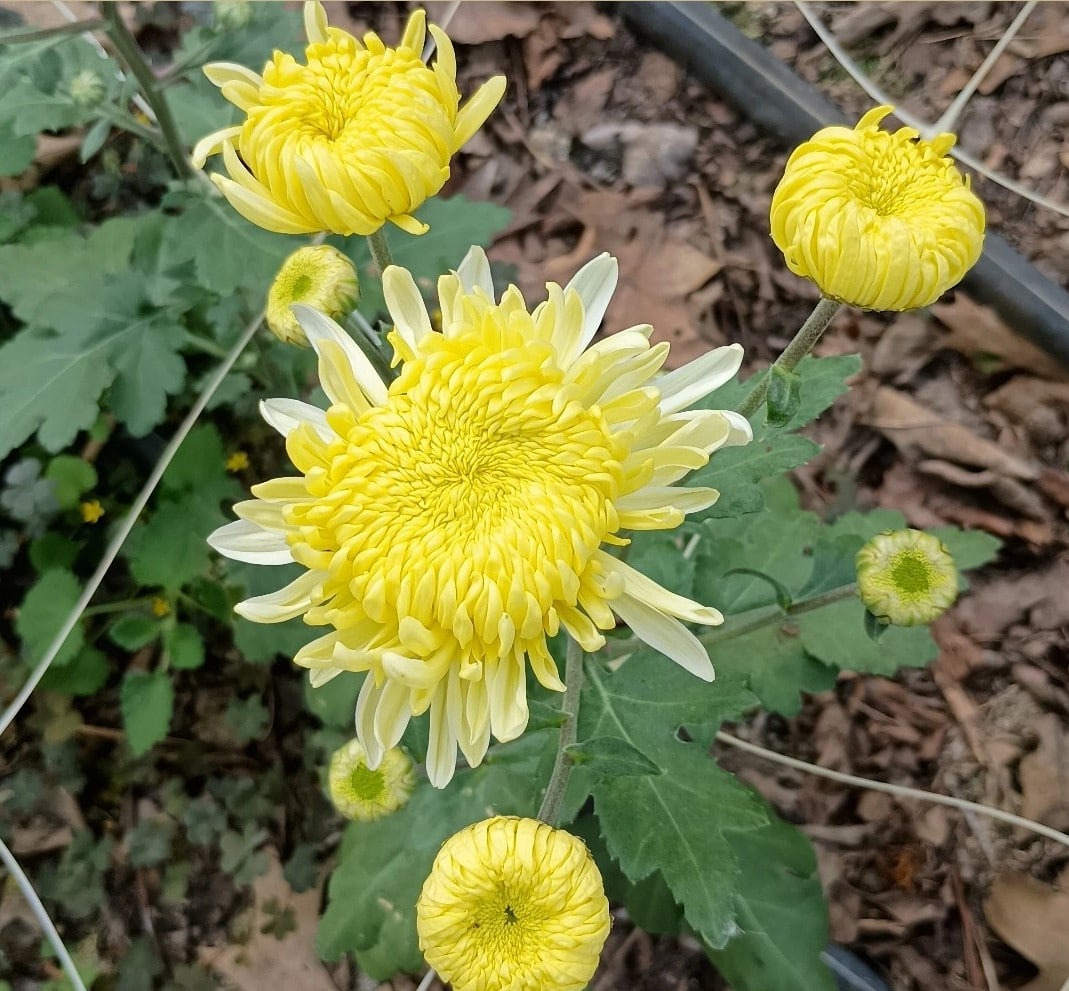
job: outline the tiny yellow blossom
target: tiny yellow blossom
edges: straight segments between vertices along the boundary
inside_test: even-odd
[[[377,769],[368,768],[366,752],[358,740],[353,739],[334,752],[328,774],[329,793],[332,803],[345,818],[362,821],[373,821],[395,812],[407,803],[416,782],[411,759],[399,747],[387,751]]]
[[[416,905],[418,940],[427,961],[455,991],[578,991],[586,986],[595,972],[612,922],[600,872],[581,839],[530,818],[494,817],[465,828],[446,841],[437,856]]]
[[[868,112],[853,129],[840,126],[824,128],[793,152],[773,197],[770,216],[772,237],[791,271],[813,280],[826,297],[871,310],[898,311],[928,306],[963,278],[980,256],[984,237],[986,211],[947,153],[957,138],[947,132],[925,141],[910,127],[891,133],[880,129],[879,124],[894,109],[884,105]]]
[[[169,602],[163,597],[158,596],[152,599],[151,608],[153,613],[156,617],[161,618],[165,617],[170,613],[171,609]]]
[[[105,515],[105,511],[99,500],[95,499],[81,502],[80,509],[83,522],[90,524],[95,524]]]
[[[450,173],[450,159],[479,129],[505,93],[504,76],[491,78],[461,108],[453,46],[437,26],[428,27],[438,49],[433,68],[421,59],[427,32],[425,11],[414,11],[396,48],[390,48],[372,31],[361,41],[341,29],[329,27],[322,3],[310,0],[303,9],[308,42],[304,64],[277,50],[260,75],[238,64],[216,63],[205,66],[206,75],[246,116],[242,123],[208,135],[194,148],[193,163],[200,168],[208,156],[222,153],[228,176],[211,176],[236,211],[255,224],[278,233],[294,234],[327,231],[343,235],[372,235],[388,221],[415,235],[427,230],[411,213],[443,187]]]
[[[913,626],[932,622],[952,605],[958,595],[957,573],[953,559],[946,547],[933,535],[918,530],[906,529],[881,534],[868,541],[857,554],[856,563],[858,588],[862,601],[871,613],[886,623],[899,626]]]
[[[456,272],[438,280],[442,332],[434,331],[422,294],[409,271],[390,265],[383,274],[384,297],[395,327],[389,336],[400,374],[386,384],[346,331],[324,315],[298,303],[294,310],[319,358],[320,379],[331,405],[327,411],[292,399],[269,399],[261,407],[264,418],[282,434],[298,474],[253,486],[254,499],[236,504],[238,520],[211,534],[210,545],[232,559],[268,565],[299,563],[308,570],[285,588],[237,604],[240,616],[267,624],[303,616],[309,625],[329,628],[294,657],[320,686],[344,670],[368,671],[357,702],[356,729],[373,769],[400,739],[411,717],[429,713],[428,779],[442,788],[454,774],[458,746],[472,767],[481,763],[492,735],[503,742],[520,736],[528,723],[527,669],[549,690],[565,690],[546,640],[564,630],[588,652],[599,649],[620,618],[641,639],[700,679],[715,677],[706,647],[684,624],[720,625],[721,612],[670,592],[606,550],[628,544],[627,530],[674,530],[689,514],[711,506],[720,493],[707,487],[675,485],[722,447],[746,444],[752,437],[748,421],[733,411],[688,408],[734,377],[743,357],[739,345],[714,349],[689,364],[656,378],[668,354],[668,343],[650,344],[651,326],[636,326],[591,344],[618,281],[618,262],[605,253],[584,266],[566,287],[549,284],[549,298],[531,312],[514,285],[497,300],[486,254],[474,247]]]
[[[348,257],[331,245],[303,246],[288,257],[278,271],[268,293],[266,313],[266,323],[271,332],[283,342],[308,346],[308,340],[292,310],[293,303],[303,303],[325,313],[333,319],[342,319],[353,310],[359,297],[359,285],[356,269]]]
[[[230,454],[226,461],[226,468],[228,472],[234,473],[242,471],[248,468],[250,463],[247,453],[243,451],[237,451]]]

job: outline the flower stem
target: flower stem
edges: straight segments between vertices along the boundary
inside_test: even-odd
[[[372,256],[379,270],[380,278],[386,267],[394,264],[384,231],[383,227],[366,237]]]
[[[698,636],[705,645],[717,644],[743,636],[772,623],[779,622],[792,617],[816,610],[854,596],[857,588],[855,582],[826,591],[813,597],[790,605],[786,610],[777,605],[750,610],[734,618],[738,621],[729,623]]]
[[[784,371],[793,371],[803,357],[810,352],[817,343],[841,306],[840,302],[822,297],[795,336],[772,366]],[[740,406],[738,412],[745,417],[749,418],[763,406],[767,398],[771,373],[771,368]]]
[[[583,683],[583,649],[574,641],[569,638],[566,658],[565,691],[561,709],[566,718],[560,729],[556,758],[537,818],[551,826],[555,826],[566,791],[573,762],[566,752],[566,748],[577,741],[577,723],[580,695]]]
[[[44,28],[18,29],[7,32],[0,33],[0,45],[32,42],[72,34],[80,34],[94,31],[102,27],[104,23],[101,19],[83,19]]]
[[[133,36],[122,20],[118,3],[104,1],[101,5],[101,12],[108,33],[118,53],[138,83],[142,93],[155,115],[177,174],[183,179],[193,179],[194,172],[187,158],[185,147],[180,136],[168,103],[159,89],[157,80]]]
[[[166,154],[169,150],[161,133],[157,130],[142,124],[129,114],[114,107],[109,106],[101,108],[101,115],[114,125],[142,139],[160,151]]]

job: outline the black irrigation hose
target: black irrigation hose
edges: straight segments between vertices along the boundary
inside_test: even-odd
[[[842,111],[767,50],[743,34],[706,3],[654,2],[623,2],[615,7],[640,34],[692,72],[698,80],[723,95],[762,129],[793,145],[803,142],[824,125],[851,123]],[[1069,294],[1042,274],[1000,236],[989,231],[981,258],[963,281],[964,288],[975,299],[994,308],[1010,328],[1069,367]]]

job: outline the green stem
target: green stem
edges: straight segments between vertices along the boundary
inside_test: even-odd
[[[142,94],[153,111],[177,174],[184,179],[193,179],[194,172],[187,158],[185,146],[180,136],[168,103],[159,89],[157,80],[133,36],[122,20],[118,4],[105,0],[101,4],[101,11],[109,35],[118,53],[139,84]]]
[[[61,24],[53,27],[11,31],[0,33],[0,45],[5,45],[30,42],[48,39],[53,37],[90,32],[100,29],[104,23],[101,19],[87,19]]]
[[[213,38],[186,56],[175,60],[163,73],[158,82],[158,86],[162,90],[182,80],[185,73],[204,64],[218,46],[220,38]]]
[[[186,344],[192,348],[206,354],[220,358],[225,358],[227,353],[223,348],[211,341],[198,334],[186,330],[184,337]]]
[[[772,366],[785,371],[793,371],[803,357],[810,352],[817,343],[841,306],[840,302],[822,297],[795,336]],[[749,418],[763,406],[767,398],[771,373],[771,368],[740,406],[738,412],[745,417]]]
[[[384,347],[368,324],[354,311],[344,323],[354,341],[371,363],[384,383],[388,385],[397,377],[397,371],[391,367],[390,360]]]
[[[149,604],[155,600],[156,596],[146,596],[90,606],[85,609],[82,615],[86,617],[125,611],[142,605]]]
[[[567,747],[576,742],[579,703],[583,680],[583,649],[569,638],[566,658],[565,691],[561,709],[566,718],[560,729],[556,758],[537,818],[551,826],[555,826],[566,790],[573,763],[566,751]]]
[[[139,137],[160,151],[168,153],[168,148],[161,132],[142,124],[129,114],[111,106],[103,106],[100,114],[116,126]]]
[[[384,227],[366,237],[375,263],[379,270],[380,276],[393,262],[392,256],[385,237]]]
[[[816,610],[854,596],[857,588],[855,582],[826,591],[812,598],[791,604],[785,611],[777,605],[750,610],[728,620],[727,624],[709,631],[698,637],[706,645],[719,644],[743,636],[770,624],[783,621],[792,617]]]

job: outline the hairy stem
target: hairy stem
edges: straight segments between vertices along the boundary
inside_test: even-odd
[[[562,802],[566,792],[573,762],[566,752],[566,748],[576,742],[579,703],[583,680],[583,649],[574,641],[569,638],[566,659],[565,682],[566,689],[561,708],[566,718],[560,729],[556,758],[543,800],[537,814],[538,819],[552,826],[556,825]]]
[[[193,179],[194,172],[187,158],[185,147],[180,136],[168,103],[159,88],[158,81],[131,33],[122,20],[118,3],[102,2],[101,11],[109,35],[118,53],[137,81],[143,95],[155,115],[177,174],[184,179]]]
[[[384,227],[366,237],[373,258],[381,276],[387,267],[394,264],[384,231]]]
[[[785,610],[778,605],[759,608],[742,613],[735,617],[730,617],[725,625],[701,634],[698,638],[706,645],[718,644],[743,636],[772,623],[781,622],[791,617],[813,611],[855,595],[857,586],[855,582],[826,591],[809,599],[793,603]]]
[[[795,336],[772,366],[785,371],[793,371],[804,356],[810,352],[819,340],[842,304],[822,297]],[[738,412],[748,418],[763,406],[767,398],[771,373],[771,368],[761,381],[739,407]]]

